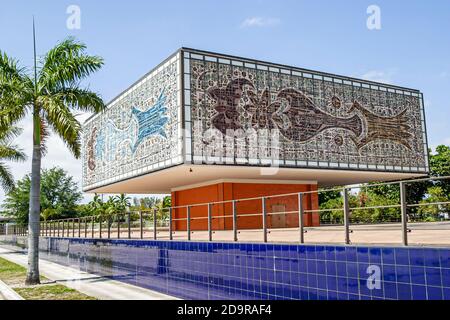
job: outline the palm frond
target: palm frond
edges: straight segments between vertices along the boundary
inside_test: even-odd
[[[86,112],[92,112],[97,113],[103,111],[106,107],[102,99],[98,94],[87,89],[83,89],[75,87],[68,88],[64,88],[54,93],[58,98],[63,100],[65,104],[71,108]]]
[[[10,143],[13,139],[17,137],[22,133],[23,129],[15,126],[11,126],[3,125],[0,124],[0,145],[6,145]]]
[[[19,67],[16,60],[9,57],[4,53],[0,51],[0,126],[7,126],[17,121],[26,115],[27,107],[32,103],[33,99],[34,85],[32,80],[26,75],[26,69]]]
[[[10,171],[10,168],[4,164],[5,163],[0,162],[0,184],[4,191],[7,193],[11,192],[13,190],[15,186],[15,182],[13,176]]]
[[[73,37],[69,37],[58,44],[46,54],[42,62],[43,65],[40,71],[38,87],[40,91],[43,87],[47,89],[64,88],[73,85],[77,85],[79,81],[84,79],[92,73],[100,69],[104,63],[102,58],[98,56],[93,56],[85,54],[86,45],[80,42],[76,41]]]
[[[81,154],[81,144],[80,142],[81,126],[79,122],[70,111],[68,107],[61,100],[57,99],[53,96],[43,96],[40,100],[45,117],[46,124],[48,124],[53,130],[63,141],[76,158],[79,158]]]
[[[16,145],[10,145],[4,146],[6,145],[0,145],[0,159],[5,160],[13,161],[16,162],[25,161],[27,157],[25,153]]]

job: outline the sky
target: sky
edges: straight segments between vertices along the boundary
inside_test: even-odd
[[[176,50],[182,46],[235,55],[332,73],[388,83],[421,90],[424,95],[429,145],[433,148],[440,144],[450,144],[450,132],[449,128],[450,110],[448,95],[450,88],[450,1],[442,0],[429,1],[411,0],[382,1],[378,0],[339,1],[261,0],[232,0],[222,1],[206,0],[122,1],[42,0],[38,1],[0,0],[0,50],[19,60],[23,66],[33,66],[32,20],[33,14],[36,22],[38,56],[42,54],[67,36],[74,36],[88,45],[88,53],[102,56],[105,60],[105,66],[84,84],[101,95],[105,101],[109,101]],[[57,165],[65,169],[80,183],[81,179],[81,161],[74,159],[59,138],[52,136],[48,142],[49,150],[42,164],[45,169]],[[32,142],[30,116],[20,122],[24,133],[15,141],[30,155],[27,162],[9,165],[16,179],[20,179],[30,171]],[[72,5],[79,9],[79,20],[74,20]],[[379,9],[379,15],[374,16],[373,6]],[[80,115],[79,120],[83,121],[88,115]],[[0,203],[5,195],[0,191]],[[86,195],[84,201],[88,201],[90,196]]]

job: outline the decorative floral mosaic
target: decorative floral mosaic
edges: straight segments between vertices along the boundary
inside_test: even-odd
[[[344,164],[352,168],[360,168],[384,170],[390,166],[392,170],[407,171],[425,171],[427,166],[425,151],[423,112],[421,104],[421,95],[414,92],[397,91],[387,86],[363,84],[356,85],[351,82],[309,74],[309,78],[298,72],[269,67],[259,68],[255,65],[247,67],[241,62],[234,64],[229,61],[224,63],[190,58],[185,60],[189,64],[190,82],[191,117],[193,124],[193,156],[203,156],[206,147],[218,150],[223,149],[222,141],[204,141],[204,131],[211,129],[219,130],[225,137],[230,129],[243,131],[267,129],[280,131],[280,159],[287,162],[304,161],[305,166],[325,162],[339,166]],[[244,137],[236,138],[236,154],[243,157],[260,152],[252,149]]]
[[[178,90],[177,85],[179,76],[177,59],[153,72],[112,102],[105,112],[89,121],[84,127],[83,179],[83,186],[87,188],[100,185],[112,180],[120,180],[120,176],[132,173],[138,174],[152,171],[151,166],[179,156],[179,121],[178,116],[180,105],[178,99]]]

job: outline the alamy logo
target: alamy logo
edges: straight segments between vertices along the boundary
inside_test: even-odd
[[[370,5],[367,9],[367,14],[369,14],[366,25],[369,30],[381,30],[381,10],[379,6],[375,5]]]
[[[66,25],[69,30],[77,30],[81,29],[81,10],[79,6],[77,5],[71,5],[67,7],[66,12],[69,16],[66,21]]]
[[[381,270],[379,266],[375,265],[371,265],[367,268],[366,272],[369,276],[366,283],[368,289],[371,290],[377,289],[381,289]]]

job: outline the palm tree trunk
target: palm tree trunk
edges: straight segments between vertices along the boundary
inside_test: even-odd
[[[28,242],[28,269],[26,281],[26,285],[34,285],[40,283],[39,268],[39,252],[40,204],[40,191],[41,169],[41,148],[40,143],[36,144],[36,138],[33,148],[31,180],[30,200],[29,213],[29,224],[28,231],[29,229]],[[40,127],[40,122],[37,123]]]

